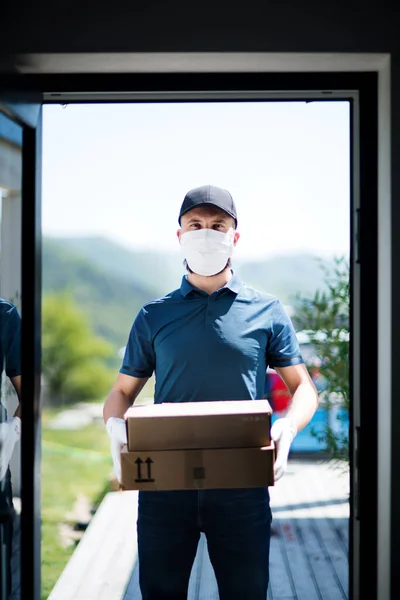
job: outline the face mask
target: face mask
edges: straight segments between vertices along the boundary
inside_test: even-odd
[[[209,229],[202,229],[183,233],[180,238],[181,252],[183,256],[186,260],[191,270],[195,273],[204,276],[211,276],[220,272],[226,267],[228,260],[233,254],[235,231],[231,228],[225,233]]]

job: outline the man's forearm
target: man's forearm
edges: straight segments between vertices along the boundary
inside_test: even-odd
[[[307,381],[299,385],[293,395],[291,403],[286,415],[286,417],[294,421],[298,431],[304,428],[311,420],[318,406],[319,402],[318,394],[314,386],[309,384]]]
[[[132,399],[126,395],[121,391],[117,390],[113,390],[109,395],[106,400],[103,409],[103,417],[105,423],[111,417],[123,418],[126,412],[132,404],[134,399]]]
[[[113,387],[105,402],[103,409],[103,416],[105,424],[110,417],[123,418],[126,412],[139,395],[149,378],[135,378],[120,374],[115,385]]]

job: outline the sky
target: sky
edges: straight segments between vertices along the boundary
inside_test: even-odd
[[[129,248],[165,251],[179,251],[176,234],[179,209],[187,190],[201,185],[214,184],[229,190],[234,198],[238,213],[238,227],[241,237],[235,253],[243,259],[270,257],[277,254],[310,253],[320,256],[349,254],[350,199],[349,103],[336,101],[314,102],[247,102],[130,104],[46,105],[44,109],[43,138],[43,185],[42,190],[43,234],[54,236],[105,236]]]

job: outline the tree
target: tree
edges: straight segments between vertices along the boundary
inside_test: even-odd
[[[334,261],[334,266],[330,271],[324,267],[326,288],[316,291],[312,298],[303,298],[298,296],[295,305],[294,323],[297,330],[302,330],[308,337],[315,350],[315,356],[319,365],[319,371],[324,383],[321,402],[330,413],[334,412],[338,423],[332,425],[332,421],[327,424],[321,434],[315,434],[334,458],[348,460],[349,456],[349,438],[347,429],[343,425],[348,422],[349,404],[349,310],[350,294],[349,265],[344,257],[336,257]],[[312,370],[314,366],[310,364],[308,369]]]
[[[42,371],[46,384],[51,403],[60,404],[88,400],[103,396],[110,389],[114,376],[107,363],[115,354],[113,347],[107,342],[94,334],[83,311],[78,308],[69,293],[49,293],[44,296],[42,310],[43,315],[42,332]]]

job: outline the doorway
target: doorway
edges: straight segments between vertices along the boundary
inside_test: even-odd
[[[360,142],[358,149],[353,146],[351,156],[352,162],[352,182],[351,189],[358,191],[363,199],[363,207],[368,207],[359,216],[357,221],[356,214],[352,214],[352,240],[360,241],[359,248],[355,244],[352,249],[363,250],[363,258],[368,261],[368,270],[365,262],[358,262],[356,253],[355,269],[352,280],[353,290],[353,298],[359,299],[357,286],[363,285],[363,281],[371,286],[371,273],[375,273],[376,256],[375,247],[371,242],[371,232],[374,236],[374,229],[362,227],[363,223],[373,223],[376,212],[376,170],[374,166],[374,149],[376,149],[376,120],[366,117],[373,117],[376,104],[375,86],[376,82],[373,76],[365,75],[360,75],[357,85],[354,86],[355,79],[353,73],[347,77],[338,77],[333,87],[335,77],[331,76],[324,78],[302,76],[300,82],[298,77],[292,77],[283,85],[283,79],[278,76],[268,76],[268,89],[302,89],[307,88],[311,90],[331,88],[348,90],[356,88],[360,90],[360,135],[354,138],[355,146]],[[362,343],[359,347],[360,351],[356,357],[355,362],[351,353],[351,380],[352,389],[362,393],[363,401],[363,410],[360,417],[361,423],[367,426],[363,430],[368,432],[368,438],[361,439],[371,439],[371,435],[376,435],[376,415],[374,411],[376,394],[376,379],[371,368],[371,377],[369,377],[368,385],[361,379],[356,377],[369,365],[373,366],[375,362],[373,356],[364,353]],[[206,88],[219,91],[213,92],[208,96],[223,96],[223,90],[229,88],[237,89],[239,80],[244,81],[241,77],[225,77],[201,76],[185,85],[180,81],[176,77],[171,88],[167,94],[168,98],[182,96],[181,89]],[[366,331],[361,325],[368,326],[369,341],[377,333],[373,326],[376,307],[376,299],[373,295],[368,298],[361,315],[357,308],[351,315],[351,322],[356,325],[353,329],[353,338],[357,345],[360,341],[360,331]],[[371,566],[364,572],[368,572],[369,578],[374,578],[376,574],[376,563],[373,553],[367,551],[367,546],[374,546],[376,539],[376,528],[370,526],[362,535],[363,542],[359,547],[357,542],[357,553],[351,552],[352,557],[356,556],[355,563]],[[371,481],[367,482],[356,478],[352,478],[352,497],[354,501],[363,498],[363,510],[368,512],[369,516],[376,515],[376,498],[368,497],[367,490],[370,489]],[[77,94],[76,90],[82,89],[82,79],[79,83],[79,78],[70,81],[68,85],[63,81],[55,79],[51,81],[47,78],[46,83],[43,79],[41,84],[46,100],[54,94],[58,94],[58,99],[63,98],[63,89],[73,89],[72,95]],[[129,87],[117,77],[110,77],[105,88],[116,91],[122,88],[149,89],[146,77],[141,81],[137,77],[133,86],[131,80]],[[38,505],[28,497],[26,519],[26,531],[27,539],[31,542],[33,538],[37,538],[38,532],[28,524],[32,519],[32,510]],[[367,445],[363,445],[362,461],[370,467],[370,474],[374,472],[376,457],[372,451]],[[245,78],[247,87],[254,90],[266,86],[266,80],[257,76]],[[39,293],[32,284],[32,274],[25,272],[26,290],[30,290],[35,297]],[[98,89],[98,85],[93,78],[85,78],[85,89],[92,88],[89,94],[93,100],[93,90]],[[29,484],[25,487],[28,495],[33,483],[32,477],[28,472],[28,464],[32,465],[31,459],[27,460],[27,465],[25,474],[26,480]],[[38,451],[33,444],[35,436],[31,435],[26,438],[26,448],[34,446],[34,454],[38,455]],[[355,569],[350,571],[357,581],[351,584],[352,590],[358,587],[357,565],[355,564]],[[26,331],[27,339],[33,335],[34,318]],[[26,581],[27,590],[34,576],[32,571],[31,575],[27,574]],[[348,99],[353,97],[351,92],[347,91],[341,95],[342,99]],[[29,220],[33,228],[35,219],[29,219],[25,216],[25,225],[29,228]],[[280,97],[294,94],[291,92],[279,92],[274,95]],[[352,528],[352,533],[357,532],[360,523],[354,522]],[[141,99],[145,96],[151,100],[152,92],[141,93]],[[28,348],[25,355],[27,365],[31,357]],[[360,449],[352,447],[350,452],[354,462],[355,451]],[[157,78],[153,78],[151,88],[156,88],[160,84],[155,82]],[[240,99],[241,93],[232,91],[232,94]],[[32,248],[36,247],[33,241],[34,236],[29,239]],[[33,146],[33,140],[27,140],[31,151]],[[369,586],[364,577],[361,586]],[[360,168],[361,178],[358,177],[357,163]],[[358,518],[352,506],[353,517]],[[31,180],[27,186],[32,190]],[[101,101],[101,92],[96,99]],[[32,376],[29,385],[33,385]],[[107,93],[109,98],[113,91]],[[188,95],[194,95],[192,90]],[[359,480],[359,486],[354,486]],[[376,523],[375,516],[372,523]],[[353,422],[352,427],[358,424]],[[366,493],[361,493],[364,488]],[[48,92],[52,89],[57,91]],[[35,253],[36,259],[39,254]],[[368,234],[368,244],[361,242],[367,242]],[[353,536],[353,540],[357,538]]]
[[[83,433],[94,436],[88,422],[98,423],[98,473],[104,468],[104,482],[98,477],[96,494],[86,499],[88,515],[102,492],[113,488],[108,485],[109,466],[106,460],[107,442],[101,418],[101,397],[105,397],[120,364],[127,337],[136,312],[147,302],[179,287],[184,271],[175,237],[178,204],[188,189],[208,181],[231,190],[239,211],[240,243],[233,259],[233,269],[247,285],[280,298],[295,323],[306,364],[320,388],[321,406],[310,425],[297,436],[292,447],[291,473],[272,491],[274,522],[271,555],[271,599],[325,595],[328,587],[335,598],[348,598],[349,498],[348,366],[342,376],[342,397],[334,404],[334,392],[324,384],[321,363],[341,347],[349,363],[349,337],[346,348],[334,338],[318,345],[319,333],[307,319],[307,303],[317,302],[316,294],[328,291],[328,280],[335,291],[330,306],[339,299],[339,286],[347,283],[347,295],[342,301],[344,323],[339,324],[344,334],[349,333],[349,272],[352,199],[350,168],[352,113],[352,100],[314,98],[286,101],[261,100],[253,101],[111,104],[53,104],[43,107],[43,326],[44,344],[43,465],[43,518],[59,509],[61,521],[43,529],[44,590],[51,589],[60,524],[68,550],[63,550],[66,561],[79,537],[66,517],[90,484],[85,462]],[[57,329],[55,318],[75,309],[94,335],[110,345],[110,356],[97,366],[96,381],[100,387],[85,398],[85,389],[68,387],[78,375],[65,373],[66,389],[53,388],[50,377],[57,365],[56,343],[46,325]],[[65,487],[62,480],[57,484],[57,473],[69,472],[66,464],[81,467],[84,481],[76,489],[67,511],[64,496],[58,507],[54,505],[54,486]],[[193,588],[195,579],[210,580],[212,570],[203,540],[193,574],[191,593],[203,599],[204,587]],[[266,393],[278,417],[285,409],[279,402],[273,371],[267,372]],[[325,462],[334,449],[327,441],[334,433],[341,442],[341,470]],[[139,598],[134,564],[125,581],[132,595]],[[140,394],[139,401],[153,401],[154,379]],[[336,328],[330,309],[322,315],[325,330]],[[82,452],[79,460],[65,457],[77,444]],[[75,597],[89,583],[76,581]],[[102,382],[99,373],[110,371],[110,382]],[[80,374],[95,367],[80,363]],[[319,491],[316,484],[325,478]],[[79,442],[73,441],[78,429]],[[69,305],[64,294],[70,292]],[[343,261],[339,268],[334,259]]]

